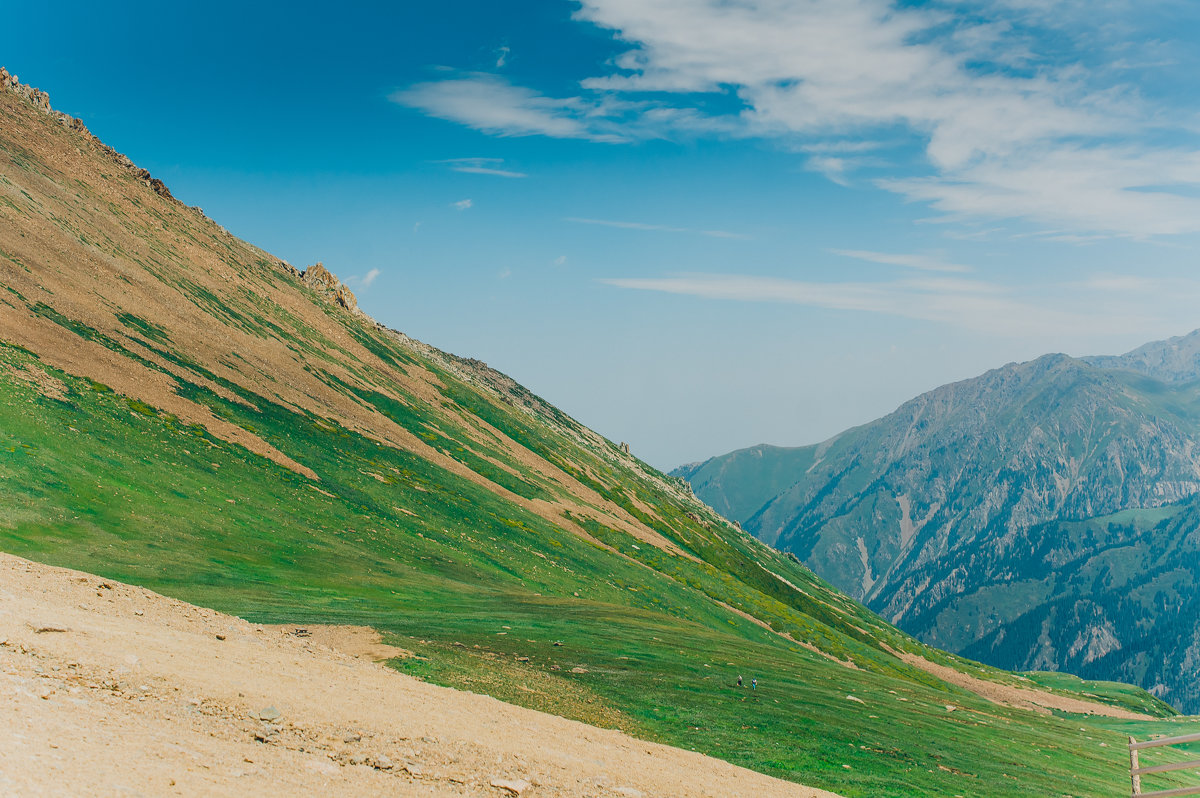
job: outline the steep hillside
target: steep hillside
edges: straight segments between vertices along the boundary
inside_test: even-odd
[[[702,752],[762,772],[856,796],[1069,794],[1109,795],[1125,780],[1121,733],[1149,734],[1171,727],[1169,706],[1122,685],[1061,681],[1051,684],[967,662],[924,646],[830,587],[793,559],[743,533],[693,497],[683,481],[664,476],[480,362],[452,356],[383,327],[358,312],[353,297],[324,266],[299,271],[231,235],[5,74],[0,95],[0,507],[0,549],[46,563],[77,568],[258,621],[369,625],[414,654],[391,665],[414,676]],[[757,679],[757,690],[736,687],[736,675]]]
[[[48,567],[0,553],[0,690],[0,793],[9,796],[115,795],[346,797],[409,795],[502,797],[515,790],[541,798],[748,795],[764,798],[837,798],[833,794],[774,779],[708,757],[505,704],[488,697],[425,684],[374,664],[335,639],[332,648],[322,642],[323,628],[294,629],[258,625],[84,573]],[[141,756],[120,756],[121,742],[136,746]],[[50,623],[59,631],[38,633]]]
[[[1125,510],[1162,508],[1200,491],[1200,387],[1196,382],[1163,383],[1123,367],[1146,358],[1125,356],[1120,370],[1105,369],[1061,355],[1050,355],[932,391],[906,403],[890,415],[816,446],[787,449],[754,447],[681,470],[705,501],[728,508],[759,538],[796,554],[820,574],[927,643],[1010,667],[1061,669],[1107,679],[1131,679],[1187,711],[1200,711],[1193,646],[1200,631],[1195,615],[1176,615],[1200,598],[1196,585],[1198,542],[1185,512],[1174,525],[1157,522],[1178,511],[1143,513],[1126,528],[1107,517]],[[753,508],[747,483],[774,494]],[[1072,519],[1098,519],[1080,526],[1045,524]],[[1138,351],[1185,350],[1175,344]]]

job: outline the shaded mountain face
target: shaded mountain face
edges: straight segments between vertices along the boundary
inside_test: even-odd
[[[790,449],[755,446],[676,472],[691,481],[699,497],[728,512],[762,540],[794,553],[823,576],[924,641],[997,664],[1088,673],[1098,678],[1129,678],[1188,710],[1199,711],[1196,615],[1175,616],[1199,598],[1194,513],[1180,513],[1175,523],[1152,524],[1147,518],[1068,529],[1057,521],[1109,518],[1123,511],[1163,508],[1200,492],[1200,386],[1186,379],[1200,335],[1146,346],[1121,358],[1080,360],[1057,354],[1006,367],[920,395],[885,418],[848,431],[820,445]],[[1167,383],[1143,374],[1171,374]]]
[[[1119,736],[1083,714],[1051,716],[1044,707],[1078,706],[1141,719],[1175,714],[1155,697],[1130,686],[1019,676],[962,660],[923,645],[836,590],[797,561],[742,532],[695,498],[684,481],[661,474],[487,365],[440,351],[370,320],[332,272],[317,263],[302,271],[234,237],[31,90],[0,73],[0,549],[39,561],[80,569],[260,621],[371,625],[416,655],[392,665],[424,678],[718,756],[751,768],[853,795],[961,795],[966,778],[974,795],[1105,794],[1122,762]],[[753,695],[734,686],[738,674],[759,680]],[[999,703],[987,697],[995,688],[1014,698]]]

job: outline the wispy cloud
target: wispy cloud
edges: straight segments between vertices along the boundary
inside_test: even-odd
[[[849,186],[850,184],[847,174],[848,169],[852,163],[852,160],[843,157],[826,155],[813,155],[806,161],[806,167],[810,170],[821,174],[831,181],[843,186]]]
[[[970,267],[946,262],[938,258],[917,254],[897,254],[858,250],[835,249],[830,251],[834,254],[879,264],[899,266],[915,270],[939,272],[967,272],[971,271]]]
[[[451,207],[457,210],[462,211],[469,209],[473,206],[473,200],[469,198],[457,201],[451,204]]]
[[[418,109],[431,116],[463,124],[494,135],[505,136],[544,135],[559,138],[575,138],[606,142],[626,141],[629,137],[618,132],[616,125],[605,122],[602,100],[578,97],[552,98],[527,88],[516,86],[497,76],[475,73],[446,80],[422,83],[395,92],[389,97],[395,103]]]
[[[496,49],[496,57],[495,67],[498,69],[503,68],[507,63],[508,58],[511,52],[510,48],[506,45]]]
[[[463,173],[487,175],[508,178],[524,178],[529,175],[522,172],[501,168],[504,163],[504,159],[498,158],[477,158],[465,158],[447,159],[435,162],[447,164],[452,171]]]
[[[567,217],[564,221],[583,224],[604,226],[624,229],[678,233],[688,233],[717,238],[738,239],[746,239],[750,236],[734,232],[719,230],[704,230],[656,224],[638,222],[575,217]]]
[[[879,282],[820,282],[731,274],[681,274],[655,278],[612,278],[599,280],[605,284],[628,289],[662,292],[710,299],[792,304],[837,310],[876,313],[942,323],[984,333],[1017,336],[1042,335],[1065,330],[1098,332],[1111,331],[1112,320],[1023,301],[1001,287],[987,282],[943,278],[898,280]]]
[[[372,268],[363,276],[354,275],[347,278],[346,282],[353,287],[362,288],[369,288],[381,274],[381,270],[377,268]]]
[[[1200,178],[1192,117],[1133,89],[1128,68],[1109,64],[1162,61],[1154,43],[1140,43],[1135,23],[1147,4],[1108,0],[1098,14],[1095,3],[1076,0],[1043,3],[1030,0],[948,0],[920,5],[887,0],[761,0],[751,3],[705,0],[648,3],[641,0],[581,0],[575,19],[609,30],[628,47],[605,72],[584,80],[571,96],[551,97],[491,75],[471,74],[416,85],[392,95],[396,102],[500,136],[541,135],[612,142],[685,135],[771,138],[807,154],[807,168],[842,183],[863,167],[877,168],[874,185],[935,208],[947,219],[1017,219],[1074,233],[1141,237],[1200,232]],[[922,145],[924,159],[890,165],[857,158],[856,139],[901,138]]]
[[[567,257],[564,255],[560,255],[553,260],[553,265],[558,266],[564,266],[567,262]]]

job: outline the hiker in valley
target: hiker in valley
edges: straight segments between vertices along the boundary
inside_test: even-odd
[[[757,679],[753,677],[752,682],[752,690],[756,690],[757,684]]]
[[[739,688],[743,687],[743,677],[739,674],[737,678],[737,685]]]

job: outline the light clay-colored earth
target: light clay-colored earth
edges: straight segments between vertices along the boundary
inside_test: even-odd
[[[412,679],[373,662],[370,657],[395,655],[368,630],[313,628],[311,637],[297,637],[291,628],[261,626],[98,577],[0,554],[0,796],[168,796],[172,795],[297,796],[585,796],[621,798],[672,796],[828,796],[833,795],[738,768],[719,760]]]

